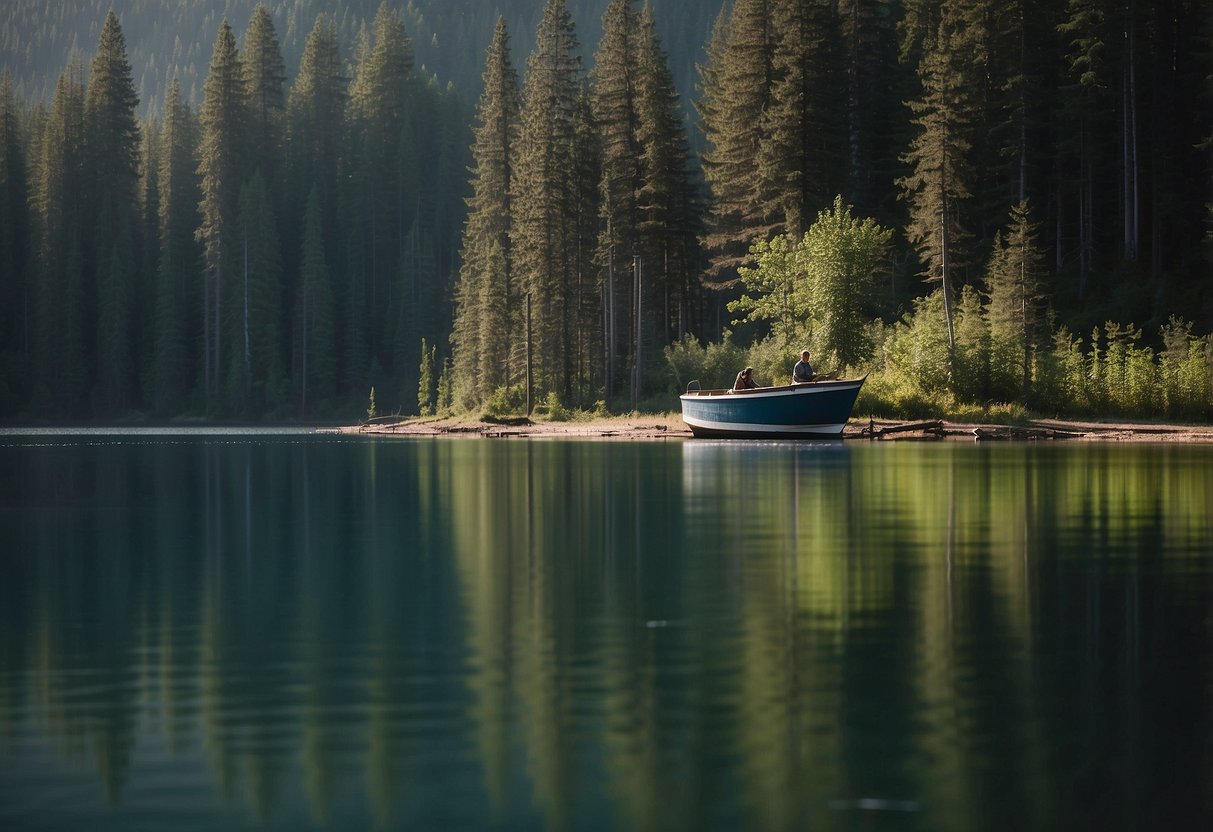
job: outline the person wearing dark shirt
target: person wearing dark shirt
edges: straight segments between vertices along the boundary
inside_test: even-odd
[[[812,382],[815,374],[809,361],[810,353],[807,349],[802,351],[800,359],[796,364],[794,368],[792,381],[795,384]]]
[[[752,367],[747,367],[739,372],[736,378],[733,390],[737,390],[756,389],[759,385],[753,380]]]

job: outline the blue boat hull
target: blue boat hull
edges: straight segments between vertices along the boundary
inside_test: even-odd
[[[841,436],[865,378],[848,380],[826,381],[737,392],[719,390],[690,392],[680,397],[683,417],[695,437],[746,438],[836,438]]]

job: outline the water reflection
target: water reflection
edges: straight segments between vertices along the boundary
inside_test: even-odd
[[[874,824],[919,828],[1135,828],[1213,818],[1210,736],[1213,449],[1168,447],[422,441],[370,442],[263,436],[241,441],[137,437],[0,443],[0,539],[6,540],[0,595],[0,826],[65,828],[101,819],[117,828],[143,821],[227,826],[422,828],[832,829]]]

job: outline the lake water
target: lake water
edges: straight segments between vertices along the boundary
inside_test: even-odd
[[[0,436],[0,830],[33,829],[952,830],[1207,829],[1213,821],[1213,446],[1077,444],[624,442],[493,440],[378,440],[317,435],[89,433]]]

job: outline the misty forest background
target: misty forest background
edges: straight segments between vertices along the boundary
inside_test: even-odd
[[[188,2],[184,0],[9,0],[0,16],[0,412],[2,420],[359,419],[373,402],[380,413],[515,412],[524,407],[528,363],[540,412],[557,419],[579,410],[669,409],[689,379],[723,387],[747,363],[765,384],[782,382],[802,345],[812,347],[819,370],[870,374],[857,411],[885,415],[991,410],[1210,418],[1213,408],[1213,18],[1203,0],[737,0],[499,0]]]

